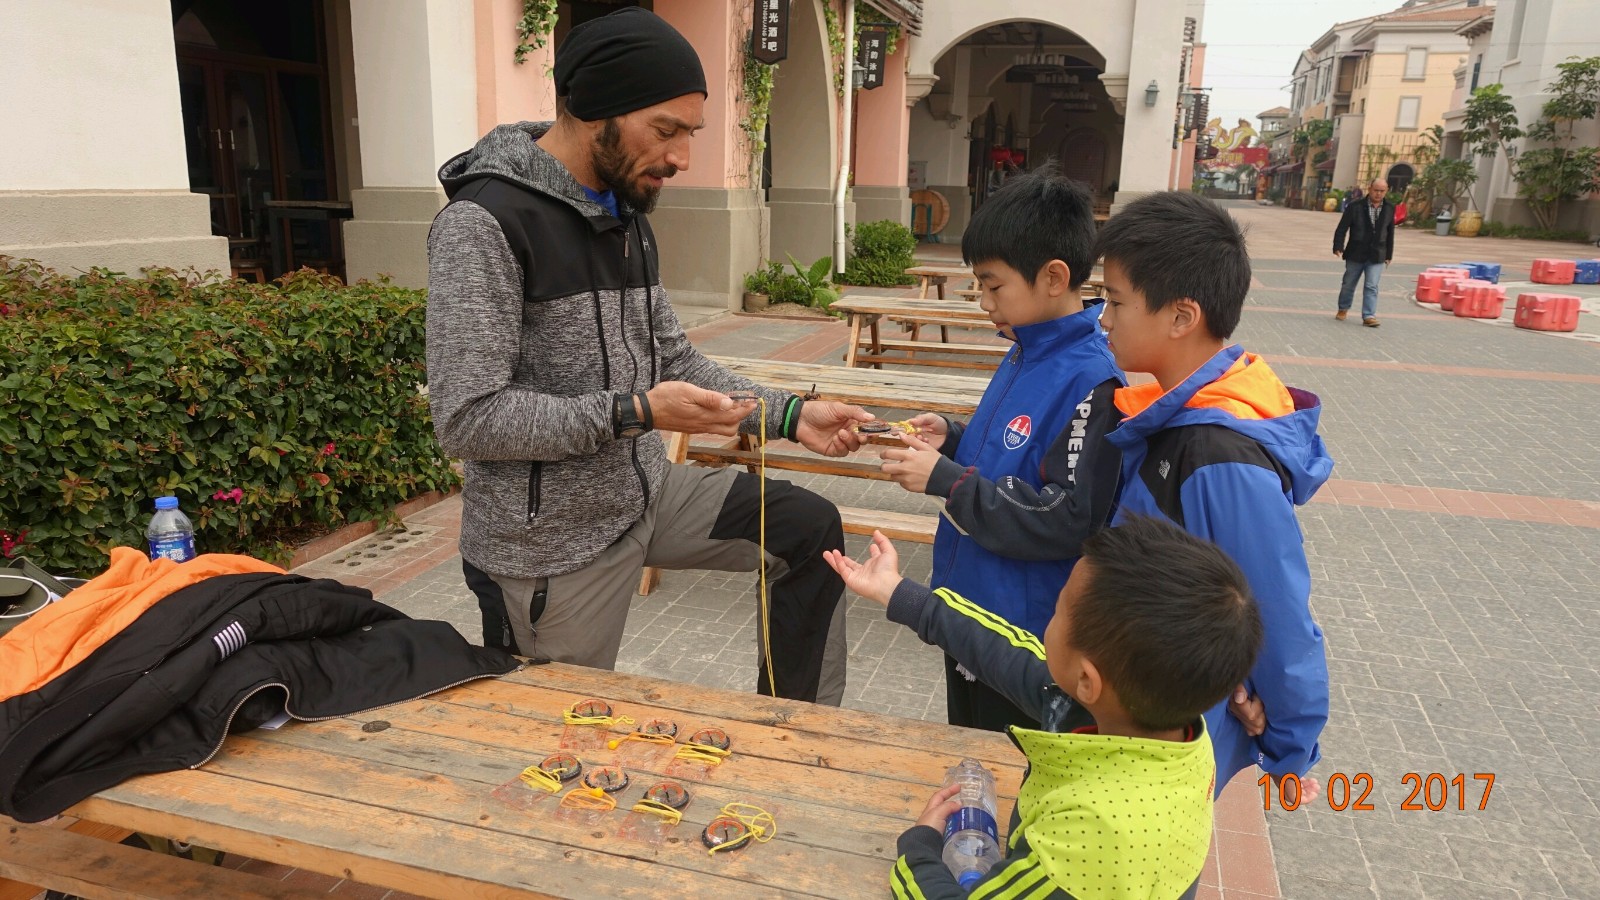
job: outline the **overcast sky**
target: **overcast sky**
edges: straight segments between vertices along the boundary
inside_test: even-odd
[[[1334,24],[1398,8],[1403,0],[1207,0],[1201,39],[1207,44],[1203,85],[1211,87],[1210,116],[1222,118],[1224,127],[1232,127],[1242,117],[1258,128],[1257,114],[1275,106],[1289,106],[1290,97],[1287,88],[1297,56]]]

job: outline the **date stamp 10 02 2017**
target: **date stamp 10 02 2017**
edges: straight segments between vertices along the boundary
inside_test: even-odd
[[[1408,772],[1400,777],[1401,787],[1410,791],[1398,807],[1400,811],[1486,810],[1497,777],[1492,773],[1455,774]],[[1364,772],[1350,774],[1335,772],[1327,778],[1322,794],[1330,809],[1337,811],[1368,811],[1376,809],[1371,799],[1375,783],[1372,774]],[[1303,795],[1300,778],[1290,773],[1276,780],[1269,774],[1263,774],[1257,783],[1263,791],[1263,809],[1270,811],[1275,801],[1282,810],[1292,811],[1300,807]]]

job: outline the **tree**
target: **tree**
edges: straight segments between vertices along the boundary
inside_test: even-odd
[[[1592,146],[1572,147],[1575,123],[1595,118],[1600,104],[1600,56],[1583,59],[1572,57],[1557,66],[1559,74],[1546,88],[1553,96],[1543,106],[1541,119],[1525,131],[1527,139],[1541,145],[1523,151],[1514,159],[1513,176],[1518,184],[1518,194],[1528,201],[1530,209],[1542,229],[1556,229],[1562,203],[1600,190],[1600,149]]]
[[[1508,160],[1511,176],[1541,228],[1555,229],[1562,203],[1600,190],[1600,149],[1586,146],[1573,147],[1575,124],[1595,118],[1600,109],[1600,57],[1571,58],[1557,65],[1559,75],[1545,89],[1553,96],[1542,106],[1540,119],[1526,129],[1520,128],[1514,106],[1499,84],[1482,86],[1468,99],[1462,139],[1477,155],[1491,159],[1503,152]],[[1524,138],[1532,145],[1519,152],[1514,142]]]
[[[1470,159],[1449,159],[1442,155],[1443,127],[1435,125],[1423,133],[1426,142],[1416,148],[1414,156],[1420,170],[1408,188],[1408,195],[1414,202],[1407,202],[1412,218],[1421,219],[1431,214],[1436,199],[1445,199],[1452,210],[1460,209],[1463,197],[1469,197],[1470,189],[1477,179],[1477,171]]]

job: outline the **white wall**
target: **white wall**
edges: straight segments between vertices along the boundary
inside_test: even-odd
[[[189,190],[170,6],[165,0],[7,0],[0,7],[0,107],[6,119],[5,136],[0,142],[0,190]]]
[[[1106,56],[1107,71],[1113,73],[1126,71],[1133,48],[1135,7],[1157,6],[1172,20],[1181,41],[1182,20],[1186,6],[1184,0],[1106,0],[1093,4],[1068,3],[1063,0],[1007,0],[1003,3],[979,2],[972,0],[938,0],[923,6],[922,36],[912,43],[909,70],[914,74],[932,72],[934,62],[953,45],[980,28],[1007,21],[1027,21],[1048,23],[1072,31]],[[1153,35],[1139,34],[1141,49]],[[1171,77],[1176,78],[1175,64]]]
[[[450,157],[472,146],[477,136],[477,103],[473,0],[349,0],[359,115],[360,154],[365,187],[435,188],[437,168]]]

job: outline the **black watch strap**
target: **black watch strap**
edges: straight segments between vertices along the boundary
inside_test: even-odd
[[[637,407],[640,413],[643,428],[647,431],[654,430],[653,415],[647,394],[643,391],[632,395],[637,401]]]

